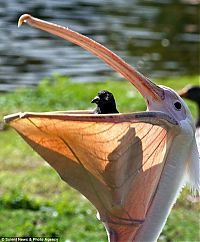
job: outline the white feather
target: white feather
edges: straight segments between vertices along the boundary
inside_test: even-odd
[[[196,145],[195,138],[191,144],[190,155],[189,159],[187,163],[186,177],[186,181],[189,186],[190,187],[193,194],[194,195],[200,194],[200,158],[199,153],[197,147],[197,143]]]
[[[191,182],[195,188],[199,183],[198,172],[194,170],[197,169],[198,171],[198,162],[199,158],[197,156],[198,153],[195,139],[193,126],[187,120],[181,121],[179,133],[174,139],[166,159],[166,163],[162,173],[155,197],[150,207],[145,220],[144,224],[137,234],[135,240],[142,242],[153,242],[157,240],[164,226],[168,216],[181,190],[186,182],[186,173],[191,174],[189,175],[195,178]],[[192,155],[190,155],[190,150]]]

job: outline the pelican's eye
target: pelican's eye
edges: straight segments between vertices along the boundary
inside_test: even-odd
[[[182,104],[178,101],[177,100],[174,104],[174,106],[176,109],[177,110],[181,110],[182,106]]]

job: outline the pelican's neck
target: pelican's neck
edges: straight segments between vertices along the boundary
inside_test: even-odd
[[[186,127],[181,128],[179,134],[175,136],[170,147],[167,155],[165,164],[160,180],[155,197],[148,211],[144,224],[138,232],[136,236],[135,241],[149,241],[153,242],[157,240],[164,226],[168,216],[182,188],[186,182],[185,176],[187,168],[187,164],[189,157],[188,151],[191,150],[191,145],[193,141],[194,137],[192,128],[189,123],[185,122],[183,125]]]
[[[197,103],[198,107],[198,116],[196,124],[197,129],[198,128],[200,128],[200,102]]]

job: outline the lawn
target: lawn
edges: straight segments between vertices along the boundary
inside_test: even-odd
[[[2,130],[0,133],[0,185],[0,237],[5,236],[56,236],[60,237],[61,241],[96,242],[107,241],[106,234],[103,226],[96,218],[96,212],[94,208],[84,197],[64,183],[59,177],[55,171],[50,167],[17,135],[15,131],[6,126],[2,125]],[[48,111],[82,109],[94,109],[94,104],[89,103],[99,90],[106,89],[112,92],[116,99],[119,112],[128,112],[145,110],[145,104],[143,99],[133,87],[132,85],[125,81],[107,81],[100,83],[81,83],[75,84],[67,78],[63,76],[54,76],[43,80],[36,88],[24,88],[11,93],[2,93],[0,97],[1,113],[1,120],[4,115],[21,111]],[[199,230],[199,204],[189,202],[190,192],[185,188],[174,207],[170,215],[159,240],[164,242],[200,241]],[[157,83],[171,87],[176,90],[180,89],[187,84],[199,84],[199,77],[182,77],[178,78],[157,80]],[[191,102],[187,102],[195,118],[197,115],[196,106]]]

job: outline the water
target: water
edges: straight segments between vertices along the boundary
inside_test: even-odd
[[[148,0],[144,1],[130,0],[69,0],[65,1],[58,0],[38,1],[12,0],[0,1],[0,90],[11,90],[19,86],[36,85],[40,79],[51,75],[57,73],[71,77],[73,81],[98,81],[110,78],[119,78],[119,76],[103,63],[95,57],[80,48],[72,44],[51,35],[24,25],[19,30],[17,27],[17,22],[20,15],[24,13],[29,13],[34,16],[69,27],[90,37],[98,41],[119,55],[126,61],[151,78],[158,77],[169,77],[179,75],[186,75],[197,74],[199,70],[199,51],[198,47],[199,43],[199,18],[198,14],[199,8],[198,0],[184,0],[180,1],[168,0]]]

